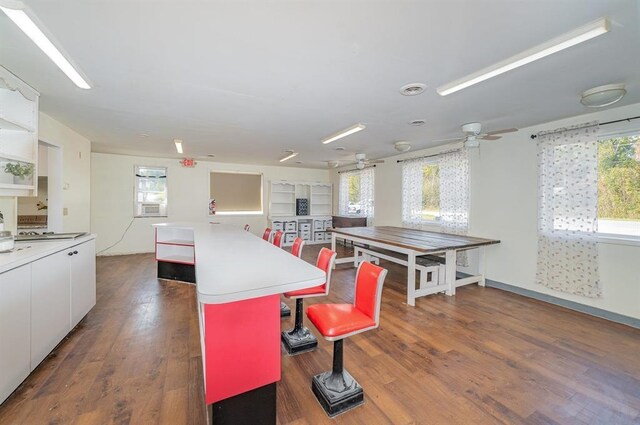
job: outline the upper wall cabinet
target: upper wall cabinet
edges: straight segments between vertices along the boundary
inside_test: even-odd
[[[38,141],[38,113],[39,93],[6,69],[0,66],[0,196],[37,196],[37,163]]]

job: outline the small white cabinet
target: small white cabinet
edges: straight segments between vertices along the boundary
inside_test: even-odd
[[[11,393],[30,373],[30,308],[31,286],[31,265],[25,265],[0,274],[0,403],[8,397]]]
[[[96,290],[95,239],[66,250],[70,265],[71,317],[71,328],[74,328],[80,321],[96,304]]]
[[[45,358],[70,330],[71,295],[69,277],[70,263],[67,251],[65,250],[32,262],[31,321],[31,364],[33,369]]]

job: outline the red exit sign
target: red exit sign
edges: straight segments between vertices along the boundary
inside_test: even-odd
[[[183,167],[195,167],[196,163],[197,164],[195,160],[192,158],[185,158],[179,163],[181,163]]]

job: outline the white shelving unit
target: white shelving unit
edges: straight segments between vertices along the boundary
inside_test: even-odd
[[[296,237],[300,237],[309,244],[330,242],[330,234],[325,231],[332,226],[331,219],[332,207],[332,187],[330,183],[287,181],[271,181],[270,186],[270,200],[269,219],[271,228],[275,230],[282,230],[284,234],[283,245],[290,246]],[[308,199],[308,213],[304,215],[296,215],[296,199]]]
[[[190,265],[195,265],[195,253],[193,237],[193,230],[188,229],[169,227],[156,227],[156,261]]]
[[[38,116],[39,93],[0,65],[0,196],[37,196],[37,191]]]

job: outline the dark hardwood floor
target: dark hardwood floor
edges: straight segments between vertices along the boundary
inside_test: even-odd
[[[365,389],[365,405],[329,420],[311,393],[311,376],[331,368],[332,344],[320,339],[319,350],[290,358],[283,353],[282,380],[278,386],[278,423],[287,424],[640,424],[640,331],[495,289],[470,286],[459,289],[456,296],[435,295],[418,299],[415,309],[405,305],[405,271],[392,263],[382,263],[391,270],[384,286],[380,329],[352,337],[345,342],[345,366]],[[97,258],[98,296],[96,307],[0,408],[0,424],[168,424],[205,424],[200,351],[194,286],[156,279],[153,254]],[[309,299],[304,302],[351,302],[355,269],[344,264],[335,269],[329,299]],[[304,259],[314,263],[319,246],[305,246]],[[283,330],[292,326],[293,317],[282,321]]]

